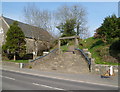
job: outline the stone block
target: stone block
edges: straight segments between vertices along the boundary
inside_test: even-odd
[[[92,53],[88,52],[88,58],[91,58],[91,54]]]
[[[88,49],[83,49],[84,52],[88,52]]]
[[[43,56],[49,53],[50,52],[43,52]]]

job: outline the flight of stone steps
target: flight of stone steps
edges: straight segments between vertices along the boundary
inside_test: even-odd
[[[83,57],[79,54],[78,54],[71,52],[64,52],[66,53],[62,53],[51,57],[44,57],[44,60],[38,60],[36,61],[37,63],[31,67],[34,69],[39,70],[54,71],[62,72],[73,73],[89,73],[89,70],[86,62]]]

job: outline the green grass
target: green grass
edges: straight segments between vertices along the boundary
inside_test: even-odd
[[[11,62],[22,63],[28,63],[28,60],[14,60],[16,61],[12,60],[6,60],[7,62]]]
[[[62,47],[61,45],[61,49],[63,52],[68,50],[68,46],[67,45],[63,45]]]
[[[111,65],[120,65],[120,63],[116,63],[110,62],[98,62],[95,64],[100,64]]]
[[[100,64],[115,65],[120,65],[120,63],[116,63],[109,61],[108,62],[109,58],[107,59],[102,58],[106,55],[112,58],[110,59],[113,59],[114,57],[113,58],[110,56],[109,52],[109,48],[110,44],[105,44],[104,41],[103,43],[101,39],[95,39],[92,37],[89,38],[81,41],[80,40],[80,44],[82,44],[83,46],[80,45],[79,48],[82,49],[88,48],[88,50],[92,53],[92,57],[95,58],[95,62],[96,64]]]

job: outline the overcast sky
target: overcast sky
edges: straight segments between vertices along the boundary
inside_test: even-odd
[[[100,26],[104,19],[104,18],[113,14],[116,14],[114,15],[118,16],[118,2],[3,2],[2,5],[2,12],[3,16],[16,20],[23,22],[24,22],[23,17],[23,8],[29,3],[33,3],[40,9],[46,9],[52,11],[56,10],[56,9],[62,5],[68,5],[79,4],[81,5],[86,9],[87,13],[87,21],[88,21],[87,25],[89,28],[88,30],[90,31],[91,35],[92,36],[94,32],[94,30]]]

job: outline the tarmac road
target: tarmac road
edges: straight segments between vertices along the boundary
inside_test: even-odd
[[[64,91],[71,90],[118,90],[118,87],[106,85],[93,84],[89,83],[77,82],[68,80],[64,80],[60,79],[52,78],[42,76],[38,76],[27,74],[25,74],[17,72],[10,71],[6,70],[2,70],[2,75],[0,75],[1,78],[2,76],[2,90],[66,90]]]

